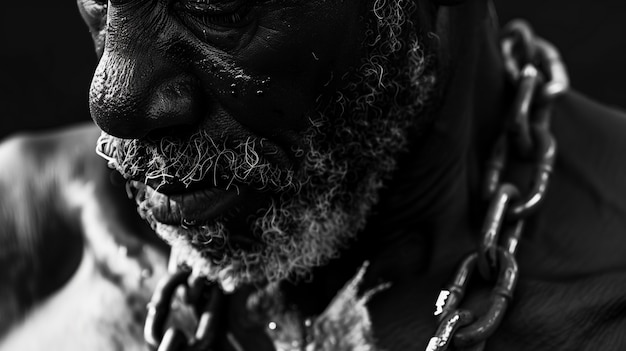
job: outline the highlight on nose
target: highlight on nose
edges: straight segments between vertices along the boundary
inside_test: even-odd
[[[89,100],[91,116],[99,127],[107,133],[121,138],[132,139],[144,138],[154,131],[185,129],[189,126],[197,123],[202,115],[200,89],[192,76],[184,73],[171,74],[138,68],[139,64],[129,65],[107,65],[107,59],[103,57],[92,81]]]
[[[146,115],[146,118],[151,120],[151,127],[157,127],[151,129],[148,134],[158,135],[160,130],[168,129],[170,134],[176,132],[170,128],[185,129],[184,127],[197,123],[199,118],[202,114],[201,105],[202,100],[194,87],[193,83],[184,77],[177,77],[177,78],[166,82],[162,84],[151,94]]]

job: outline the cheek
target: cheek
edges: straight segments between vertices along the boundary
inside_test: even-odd
[[[229,76],[219,81],[221,101],[238,121],[255,132],[271,137],[278,137],[296,134],[309,126],[311,113],[316,106],[316,101],[323,91],[333,89],[340,78],[348,69],[358,64],[361,56],[362,30],[355,1],[314,1],[291,8],[266,8],[259,12],[255,30],[244,46],[240,48],[230,56],[235,67]]]

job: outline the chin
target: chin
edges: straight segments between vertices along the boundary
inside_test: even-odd
[[[385,47],[376,47],[365,57],[361,68],[345,78],[345,87],[329,95],[329,104],[318,108],[308,116],[311,124],[308,130],[301,133],[297,142],[281,151],[295,160],[288,168],[274,160],[275,149],[268,150],[266,140],[251,133],[250,138],[224,133],[217,136],[201,129],[187,138],[167,137],[156,143],[140,140],[124,140],[103,133],[98,142],[98,152],[127,179],[146,183],[151,180],[163,183],[180,182],[188,192],[200,185],[214,189],[200,196],[172,197],[181,206],[174,212],[169,202],[143,196],[137,199],[140,214],[151,223],[157,233],[172,246],[174,257],[180,265],[188,266],[195,274],[217,282],[229,291],[243,284],[275,283],[284,280],[296,281],[311,274],[312,269],[326,264],[340,253],[365,227],[370,210],[378,200],[378,193],[396,167],[397,157],[407,147],[407,134],[429,124],[433,117],[425,110],[435,91],[435,62],[423,54],[420,38],[415,37],[405,42],[408,53],[397,52],[396,59],[380,63]],[[260,203],[238,200],[246,191],[271,194]],[[249,210],[234,216],[223,212],[226,206],[245,204]],[[168,215],[151,210],[159,202]],[[192,219],[193,226],[180,225],[187,218]],[[166,184],[157,184],[154,189],[166,188]],[[242,244],[242,237],[250,242]],[[224,207],[212,205],[219,202]]]
[[[145,208],[142,214],[153,226],[155,230],[172,248],[172,257],[178,265],[191,269],[193,275],[205,277],[220,284],[225,291],[231,291],[245,284],[263,285],[287,280],[296,281],[309,276],[313,268],[327,264],[329,260],[338,256],[343,248],[347,247],[365,225],[370,209],[377,200],[377,194],[381,183],[379,174],[374,173],[364,178],[355,191],[348,194],[340,182],[322,191],[317,187],[310,187],[288,198],[282,197],[281,201],[271,201],[253,217],[249,217],[247,233],[239,233],[230,229],[229,222],[239,220],[235,218],[219,218],[208,224],[192,228],[176,225],[159,223]]]

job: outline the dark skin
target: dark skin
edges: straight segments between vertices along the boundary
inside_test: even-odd
[[[312,282],[285,285],[285,293],[306,315],[319,313],[366,258],[371,264],[362,289],[391,281],[392,287],[376,296],[368,305],[381,350],[423,350],[434,329],[433,306],[440,289],[447,283],[460,259],[477,247],[485,206],[479,195],[485,159],[498,134],[513,92],[505,80],[485,0],[453,7],[439,9],[437,22],[443,38],[439,54],[450,69],[441,87],[446,94],[433,129],[401,156],[399,165],[359,240],[329,265],[315,269]],[[294,163],[287,146],[308,122],[297,118],[312,107],[330,69],[341,71],[354,64],[359,52],[347,43],[359,43],[359,17],[343,15],[359,13],[360,1],[319,1],[267,4],[266,21],[282,19],[258,28],[280,28],[278,39],[255,46],[256,39],[241,33],[200,41],[197,32],[187,33],[180,24],[154,22],[152,27],[129,21],[126,33],[120,30],[122,17],[159,12],[163,4],[150,3],[141,6],[132,1],[124,4],[109,4],[109,31],[91,94],[92,115],[101,128],[113,134],[133,138],[162,136],[165,132],[188,133],[192,126],[213,126],[212,133],[226,132],[244,137],[252,133],[268,137],[284,151],[276,162]],[[487,350],[622,349],[626,343],[621,336],[625,327],[626,250],[626,186],[620,152],[626,147],[626,124],[619,113],[599,106],[572,93],[556,101],[552,127],[560,148],[549,192],[541,210],[529,221],[519,252],[520,281],[505,322],[487,344]],[[49,151],[47,159],[60,159],[73,144],[78,153],[72,160],[83,160],[94,167],[79,167],[80,162],[64,162],[62,169],[89,169],[85,172],[63,171],[62,181],[45,191],[62,188],[75,179],[95,179],[104,202],[123,203],[116,188],[102,175],[108,172],[91,152],[98,131],[91,128],[68,134],[23,139],[19,153],[32,160]],[[229,327],[258,350],[263,326],[248,331],[232,320]],[[34,234],[80,244],[78,230],[43,230]],[[53,285],[61,286],[79,262],[68,254],[62,269]],[[240,67],[251,77],[234,96],[229,92]],[[169,34],[152,42],[137,40],[138,29]],[[140,226],[131,215],[110,216],[126,226]],[[304,7],[312,13],[330,13],[329,18],[307,17],[313,24],[299,16]],[[480,299],[469,297],[465,307],[477,308]],[[234,311],[241,307],[236,294],[228,307]],[[201,62],[204,56],[216,62],[216,68]],[[3,164],[27,165],[3,158]],[[58,216],[51,206],[45,209],[49,216]],[[268,76],[272,76],[269,86],[261,82]],[[265,91],[262,98],[256,95],[257,88]],[[67,223],[77,223],[69,212]],[[138,16],[132,20],[143,21],[150,17]]]
[[[343,72],[359,61],[359,14],[362,10],[356,1],[340,2],[325,1],[284,3],[268,1],[253,5],[250,10],[210,10],[197,14],[184,9],[186,2],[171,6],[163,2],[130,2],[122,6],[109,5],[109,24],[104,52],[94,77],[91,92],[91,112],[100,127],[111,134],[126,138],[144,138],[169,127],[184,134],[186,128],[210,127],[215,123],[215,130],[209,129],[218,138],[225,128],[244,135],[248,133],[269,137],[277,143],[294,143],[291,139],[309,125],[304,114],[313,108],[321,86],[330,80],[330,71]],[[238,22],[220,25],[212,23],[234,13],[242,16]],[[160,41],[142,44],[142,37],[167,33]],[[222,7],[234,7],[241,5],[236,1],[224,1]],[[321,12],[322,8],[326,14],[322,19],[312,15]],[[90,1],[79,1],[79,6],[90,6]],[[175,88],[181,89],[179,97],[171,91]],[[204,26],[196,23],[208,17]],[[352,30],[340,30],[344,25]],[[313,14],[302,17],[302,12]]]
[[[219,143],[226,138],[243,141],[251,137],[265,138],[258,149],[269,161],[285,168],[298,168],[298,162],[293,153],[301,141],[301,133],[310,126],[309,114],[315,108],[322,89],[333,89],[335,74],[338,78],[361,58],[360,37],[363,31],[359,13],[364,11],[358,1],[338,2],[332,1],[256,2],[230,1],[218,2],[215,9],[189,10],[190,2],[184,1],[173,4],[166,1],[147,2],[133,1],[119,6],[108,4],[106,38],[90,92],[90,108],[92,116],[101,129],[117,137],[157,140],[164,136],[185,136],[199,129],[204,130]],[[228,225],[232,232],[241,232],[245,218],[267,203],[272,195],[247,191],[234,202],[241,214]],[[103,5],[89,1],[78,2],[87,23],[100,22],[94,19],[103,12],[90,9]],[[160,192],[169,195],[184,192],[179,183],[160,185]],[[146,42],[143,37],[159,37],[157,42]],[[101,27],[91,25],[92,32],[97,34]],[[228,211],[234,206],[225,206],[224,211]]]

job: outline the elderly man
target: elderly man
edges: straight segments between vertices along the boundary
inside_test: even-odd
[[[2,196],[1,278],[3,349],[244,350],[522,350],[625,349],[626,312],[626,184],[620,150],[626,149],[626,118],[567,90],[567,76],[556,50],[519,21],[498,34],[490,1],[391,0],[258,0],[78,0],[79,8],[91,31],[100,60],[90,91],[91,114],[99,128],[83,127],[42,136],[14,138],[0,147]],[[155,240],[154,232],[168,243],[167,247]]]

